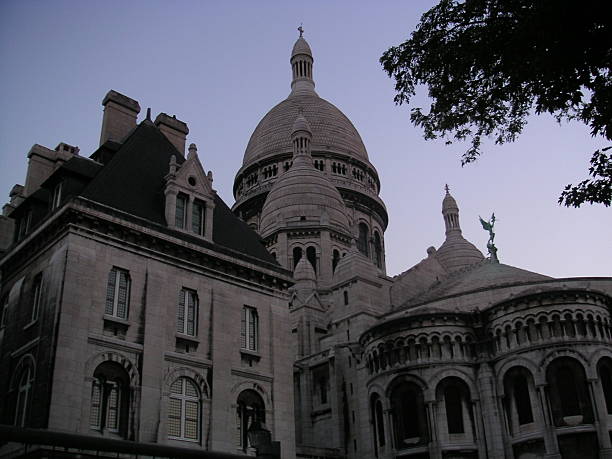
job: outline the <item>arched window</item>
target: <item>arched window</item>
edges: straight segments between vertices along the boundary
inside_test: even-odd
[[[591,423],[593,419],[589,394],[584,370],[581,364],[574,359],[567,357],[561,357],[552,362],[547,368],[546,377],[549,388],[550,405],[552,409],[554,422],[556,426],[570,426],[585,423]]]
[[[90,427],[101,432],[112,432],[120,435],[125,436],[127,429],[129,397],[129,378],[124,368],[116,362],[102,362],[94,371],[91,393],[90,412]]]
[[[298,247],[295,247],[293,250],[293,268],[295,269],[302,256],[302,248]]]
[[[429,434],[428,433],[424,400],[421,388],[415,384],[410,382],[402,382],[395,387],[391,393],[390,399],[394,433],[395,445],[398,450],[404,449],[408,447],[427,443]]]
[[[14,425],[20,427],[24,427],[28,420],[29,409],[31,404],[32,388],[34,377],[34,370],[32,361],[28,361],[20,368],[16,383],[17,396],[14,417]]]
[[[173,439],[187,441],[199,441],[200,437],[200,431],[201,407],[199,390],[193,380],[186,377],[180,377],[170,386],[170,395],[168,411],[168,438]]]
[[[612,415],[612,359],[606,357],[602,358],[598,364],[598,371],[602,389],[606,403],[607,413]]]
[[[360,223],[358,227],[359,232],[359,236],[357,242],[357,247],[360,252],[365,256],[369,256],[368,243],[369,235],[369,231],[368,226],[364,223]]]
[[[237,444],[242,450],[246,452],[249,446],[247,433],[250,426],[256,420],[265,425],[265,405],[261,396],[253,390],[247,389],[240,393],[237,400]]]
[[[333,251],[332,260],[332,270],[334,273],[337,266],[340,259],[340,254],[338,250],[334,249]]]
[[[530,388],[531,375],[528,370],[522,367],[514,367],[507,372],[504,378],[504,386],[506,398],[505,407],[512,433],[518,431],[519,426],[532,423],[534,419],[531,401]]]
[[[316,274],[317,270],[317,262],[316,251],[315,247],[311,246],[309,247],[308,247],[306,251],[306,255],[308,260],[312,266]]]
[[[437,400],[442,403],[446,420],[447,433],[451,435],[456,434],[464,434],[468,435],[473,432],[471,406],[471,399],[469,390],[464,381],[457,377],[448,377],[441,381],[437,388],[436,393]]]
[[[374,438],[373,438],[375,454],[378,458],[378,449],[385,446],[385,438],[384,423],[382,403],[379,396],[377,394],[373,394],[370,399],[371,419],[371,423],[373,427],[373,432]]]
[[[380,235],[379,235],[378,231],[374,231],[374,239],[375,261],[376,265],[378,268],[382,268],[382,244]]]
[[[450,434],[461,433],[465,433],[465,429],[463,419],[463,414],[462,399],[460,389],[454,385],[448,385],[444,392],[444,396],[447,419],[448,431]]]

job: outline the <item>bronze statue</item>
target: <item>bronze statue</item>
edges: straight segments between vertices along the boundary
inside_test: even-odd
[[[494,213],[493,213],[489,221],[485,221],[479,216],[480,221],[484,229],[489,232],[489,239],[487,243],[487,247],[491,261],[495,262],[499,262],[497,255],[497,249],[494,244],[494,236],[495,238],[494,226],[496,219]]]

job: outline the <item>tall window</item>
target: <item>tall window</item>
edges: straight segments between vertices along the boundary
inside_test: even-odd
[[[198,306],[197,295],[195,291],[184,288],[180,290],[177,312],[177,332],[192,336],[197,336],[197,324]]]
[[[33,369],[31,365],[25,365],[22,369],[18,379],[17,392],[17,399],[15,408],[14,425],[21,427],[25,427],[31,400],[31,392],[33,380]]]
[[[176,198],[175,224],[176,228],[186,229],[187,207],[188,197],[180,192]]]
[[[106,432],[117,433],[124,436],[127,429],[127,423],[129,396],[129,386],[128,377],[125,371],[120,365],[115,362],[104,362],[98,366],[94,372],[94,379],[92,383],[91,393],[90,414],[90,427],[95,430]]]
[[[448,385],[444,391],[444,395],[448,429],[448,433],[452,434],[461,433],[465,433],[461,392],[458,386],[452,385]]]
[[[51,203],[51,208],[52,210],[56,209],[60,206],[62,197],[62,182],[58,182],[60,183],[56,184],[53,190],[52,198]]]
[[[312,246],[311,246],[307,248],[306,252],[307,258],[312,266],[316,274],[317,269],[316,248]]]
[[[302,248],[298,247],[295,247],[293,250],[293,268],[295,269],[302,256]]]
[[[378,268],[382,268],[382,244],[380,236],[377,230],[374,233],[374,241],[375,259],[375,263]]]
[[[397,449],[403,449],[412,445],[423,444],[428,442],[428,431],[423,393],[420,387],[411,382],[402,382],[393,389],[390,399],[392,412],[395,443]]]
[[[607,412],[608,414],[612,414],[612,359],[605,357],[600,360],[598,364],[598,370],[601,383],[601,387],[603,391],[606,404]]]
[[[252,351],[258,351],[258,316],[257,311],[255,308],[247,306],[243,306],[241,324],[241,348]]]
[[[360,252],[367,257],[369,254],[368,245],[369,233],[369,229],[365,223],[360,223],[358,227],[359,231],[359,236],[357,242],[357,247]]]
[[[107,286],[105,312],[105,314],[117,317],[123,319],[127,319],[129,306],[130,282],[129,271],[114,267],[113,267],[109,272]]]
[[[42,284],[42,273],[38,273],[34,278],[32,292],[33,290],[32,304],[32,308],[31,321],[33,322],[37,320],[39,316],[40,306],[41,306]]]
[[[192,232],[198,235],[203,235],[204,231],[205,213],[205,205],[200,201],[195,200],[193,204],[192,209]]]
[[[313,384],[313,393],[316,403],[323,405],[329,403],[329,388],[330,382],[329,369],[326,363],[312,370]]]
[[[340,259],[340,254],[338,250],[334,249],[333,251],[332,262],[332,270],[334,273],[337,266]]]
[[[553,418],[556,426],[573,425],[577,423],[583,424],[592,422],[593,416],[588,386],[584,369],[578,361],[568,357],[561,357],[554,360],[547,369],[547,373],[546,377],[549,388],[550,403],[553,414]]]
[[[198,441],[200,436],[201,403],[200,402],[199,391],[195,383],[190,379],[185,377],[181,377],[172,384],[170,390],[170,396],[168,414],[168,438],[189,441]]]
[[[237,436],[237,444],[245,453],[250,445],[248,441],[248,430],[252,423],[256,420],[263,424],[265,423],[265,406],[263,400],[259,394],[253,390],[247,389],[240,393],[237,400],[236,432]]]
[[[384,421],[382,403],[378,394],[373,394],[370,399],[371,421],[373,427],[373,431],[374,439],[373,437],[375,454],[378,458],[378,447],[384,447],[385,443]]]

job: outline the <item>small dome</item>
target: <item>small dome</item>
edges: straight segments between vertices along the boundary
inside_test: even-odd
[[[310,154],[300,154],[294,157],[293,164],[290,169],[279,177],[270,190],[262,209],[260,224],[260,234],[265,238],[277,229],[288,225],[297,226],[310,223],[317,225],[321,224],[333,226],[344,232],[349,234],[349,223],[344,202],[337,188],[318,170],[314,168]]]
[[[484,257],[482,253],[472,243],[468,241],[459,234],[448,235],[445,241],[436,252],[440,264],[448,271],[455,271],[482,261]]]
[[[312,57],[312,52],[310,47],[306,40],[302,37],[299,37],[295,43],[292,50],[291,57],[293,57],[300,54],[304,54],[309,56]]]
[[[452,195],[450,194],[448,185],[447,184],[445,188],[446,192],[445,197],[444,197],[442,205],[442,211],[444,212],[447,210],[457,210],[458,212],[458,206],[456,201]]]
[[[310,126],[308,122],[302,114],[300,113],[298,117],[296,119],[293,125],[292,130],[292,136],[299,132],[306,132],[312,136],[312,132]]]

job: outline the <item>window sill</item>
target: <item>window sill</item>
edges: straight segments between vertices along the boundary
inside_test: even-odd
[[[38,319],[36,319],[29,322],[29,323],[24,326],[22,330],[24,330],[24,331],[31,328],[36,324],[38,323]]]
[[[241,347],[240,352],[244,357],[252,359],[257,360],[257,361],[261,359],[261,355],[259,352],[247,349],[242,348]]]
[[[195,336],[189,335],[182,333],[176,332],[175,336],[177,340],[187,341],[193,343],[198,344],[200,343],[200,339],[199,339]]]
[[[131,326],[130,325],[130,322],[126,319],[121,318],[114,316],[106,314],[104,314],[103,319],[106,321],[110,322],[127,327]]]

